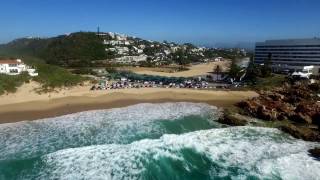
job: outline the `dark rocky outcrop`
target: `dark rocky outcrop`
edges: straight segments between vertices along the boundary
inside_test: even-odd
[[[313,124],[317,125],[318,127],[319,132],[320,130],[320,112],[315,113],[312,117],[312,120]]]
[[[301,113],[293,113],[292,115],[288,117],[290,120],[298,123],[304,123],[311,124],[312,122],[312,121],[311,117],[305,114]]]
[[[320,148],[313,148],[315,149],[310,149],[309,152],[311,156],[317,158],[319,161],[320,159]]]
[[[305,127],[302,127],[296,126],[292,124],[286,124],[288,125],[283,125],[279,127],[279,129],[291,135],[296,138],[301,139],[308,141],[320,141],[320,137],[318,132],[309,128]]]
[[[219,118],[218,122],[220,123],[229,125],[234,126],[244,126],[248,124],[247,120],[238,114],[234,113],[226,113],[222,116],[224,117]]]
[[[311,124],[316,122],[319,115],[320,110],[320,106],[317,102],[320,98],[306,85],[293,85],[293,86],[278,88],[272,91],[259,91],[260,96],[255,98],[238,103],[237,106],[246,111],[248,115],[254,116],[263,120],[272,121],[288,119],[297,123],[303,123]]]
[[[283,87],[278,87],[270,91],[259,91],[259,96],[239,103],[236,105],[247,115],[258,118],[262,120],[275,122],[280,121],[287,121],[292,124],[284,126],[278,128],[288,133],[295,137],[310,141],[320,141],[319,137],[320,127],[320,102],[319,104],[320,97],[318,96],[320,88],[319,82],[314,84],[311,84],[298,82],[290,86],[287,82]]]

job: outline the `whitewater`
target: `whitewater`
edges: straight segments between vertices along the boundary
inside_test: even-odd
[[[0,124],[0,179],[155,179],[311,179],[320,179],[320,162],[309,156],[308,149],[319,146],[319,143],[312,143],[296,139],[274,128],[251,127],[247,126],[239,127],[231,127],[218,123],[217,119],[221,116],[220,110],[216,107],[200,103],[163,103],[159,104],[140,104],[122,108],[82,112],[58,117],[4,124]]]

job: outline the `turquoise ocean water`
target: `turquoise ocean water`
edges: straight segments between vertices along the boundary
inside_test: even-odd
[[[206,104],[192,103],[162,103],[160,104],[140,104],[122,108],[82,112],[59,117],[43,119],[34,121],[3,124],[0,125],[0,179],[131,179],[267,179],[320,179],[320,163],[309,156],[307,150],[320,144],[295,139],[275,129],[255,127],[230,127],[220,124],[216,120],[221,114],[217,108]]]

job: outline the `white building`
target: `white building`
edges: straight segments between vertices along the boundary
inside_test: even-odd
[[[285,70],[302,71],[305,66],[314,66],[313,70],[313,74],[316,75],[320,74],[320,38],[313,38],[311,39],[296,39],[274,40],[268,40],[264,42],[257,42],[255,49],[255,64],[262,64],[266,61],[271,61],[274,69]]]
[[[216,62],[224,61],[223,60],[223,58],[221,57],[217,57],[213,60]]]
[[[171,51],[169,50],[164,50],[164,53],[167,55],[171,54]]]
[[[106,33],[113,39],[115,38],[115,33],[111,32]]]
[[[134,46],[133,47],[134,51],[139,54],[142,54],[143,53],[143,49],[140,49]]]
[[[173,46],[175,47],[171,47],[171,51],[174,53],[179,50],[179,47],[177,46]]]
[[[117,49],[115,48],[106,48],[105,51],[116,52],[117,52]]]
[[[111,40],[107,41],[109,40],[105,40],[104,39],[103,44],[108,45],[114,45],[112,46],[119,45],[130,45],[131,44],[130,41],[124,40]]]
[[[127,40],[127,36],[125,35],[120,34],[116,34],[116,35],[115,39],[119,41],[126,41]]]
[[[145,49],[146,46],[144,45],[139,45],[140,50],[141,49]]]
[[[118,54],[123,55],[125,55],[129,53],[129,48],[127,47],[116,47]]]
[[[23,72],[29,72],[27,73],[31,76],[38,76],[38,73],[36,73],[36,70],[28,66],[21,61],[21,59],[18,59],[14,60],[0,60],[0,74],[15,75],[17,75]]]
[[[134,64],[142,61],[146,61],[147,60],[147,56],[145,55],[142,55],[138,56],[126,56],[120,57],[115,59],[115,62],[123,64]]]

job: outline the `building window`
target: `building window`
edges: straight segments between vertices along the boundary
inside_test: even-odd
[[[18,73],[18,69],[10,69],[9,72],[12,73]]]

